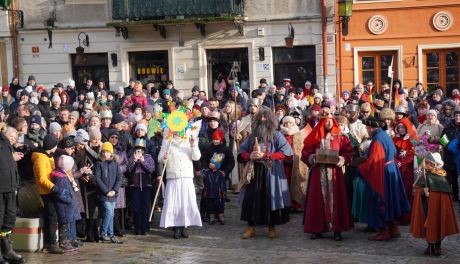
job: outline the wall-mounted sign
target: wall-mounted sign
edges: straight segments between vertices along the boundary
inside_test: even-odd
[[[256,66],[256,70],[259,71],[270,71],[270,64],[266,63],[257,63]]]
[[[39,56],[39,48],[38,46],[34,46],[30,49],[32,49],[32,52],[33,58],[38,58]]]

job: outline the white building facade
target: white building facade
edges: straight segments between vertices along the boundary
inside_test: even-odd
[[[296,87],[308,80],[323,87],[323,61],[321,1],[311,0],[288,1],[282,0],[240,1],[236,0],[200,1],[165,0],[159,1],[135,0],[126,1],[110,0],[43,0],[29,1],[19,1],[18,8],[24,11],[25,23],[24,28],[18,31],[18,41],[21,85],[25,83],[29,75],[34,75],[38,84],[42,84],[49,88],[59,82],[66,84],[70,78],[75,79],[80,86],[89,78],[103,81],[113,90],[126,85],[131,78],[145,82],[163,80],[172,80],[177,88],[189,92],[195,84],[211,94],[216,80],[234,78],[253,89],[258,86],[260,78],[265,78],[268,83],[280,84],[283,78],[291,78]],[[336,80],[334,22],[334,1],[327,0],[327,39],[328,71],[327,82],[331,91],[335,91]],[[224,14],[187,17],[190,12],[203,7],[204,2],[220,2],[235,11],[232,15]],[[172,8],[172,15],[161,16],[165,9],[152,4],[181,4],[183,8]],[[288,28],[290,23],[294,29],[294,48],[286,48],[285,39],[289,33]],[[150,15],[148,8],[159,10],[160,16],[150,19],[141,16]],[[78,55],[75,49],[81,45],[85,53]],[[124,3],[137,6],[120,6]],[[89,43],[84,43],[87,35]],[[12,73],[8,71],[9,79]]]

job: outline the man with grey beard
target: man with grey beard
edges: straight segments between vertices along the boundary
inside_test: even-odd
[[[248,226],[241,238],[248,239],[255,236],[255,225],[268,225],[268,238],[276,238],[276,232],[275,225],[283,224],[289,221],[290,197],[287,181],[283,168],[282,161],[292,156],[294,152],[286,139],[278,130],[278,122],[272,110],[264,106],[260,106],[258,112],[253,116],[251,133],[248,137],[241,145],[238,155],[238,162],[244,163],[246,167],[244,191],[242,203],[241,221],[247,221]]]

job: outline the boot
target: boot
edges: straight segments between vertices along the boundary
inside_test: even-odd
[[[391,239],[391,234],[390,236],[389,228],[387,227],[383,228],[376,234],[376,235],[368,237],[368,240],[375,241],[387,241]]]
[[[59,228],[59,247],[65,252],[69,252],[77,250],[77,248],[73,246],[68,236],[69,231],[68,224],[62,224]]]
[[[334,232],[334,236],[333,237],[334,241],[342,241],[342,239],[341,232]]]
[[[389,226],[389,231],[390,235],[392,238],[396,238],[401,236],[401,233],[400,232],[398,223],[391,223]]]
[[[173,230],[174,234],[173,235],[174,239],[179,239],[181,235],[181,231],[179,227],[174,227]]]
[[[242,237],[243,239],[247,239],[251,238],[255,236],[255,228],[253,227],[248,227],[245,231]]]
[[[225,225],[225,223],[224,214],[222,213],[218,215],[218,219],[221,225]]]
[[[12,246],[13,241],[11,232],[5,236],[1,238],[1,252],[3,256],[3,259],[10,263],[15,264],[25,263],[25,261],[22,256],[17,254],[13,249],[13,244]]]
[[[434,253],[434,244],[432,243],[428,243],[428,245],[424,252],[424,255],[433,255]]]
[[[215,223],[215,215],[214,214],[210,214],[209,217],[209,223],[210,225],[214,225]]]
[[[435,243],[434,246],[434,251],[433,255],[436,256],[441,256],[442,252],[441,247],[441,241],[439,241]]]
[[[188,235],[187,228],[185,227],[181,227],[181,236],[184,238],[189,238],[189,233]]]
[[[319,239],[323,238],[323,237],[322,233],[313,233],[310,235],[310,239],[313,240]]]
[[[276,237],[277,233],[276,232],[275,226],[269,226],[268,229],[268,237],[272,239]]]
[[[44,246],[44,248],[48,253],[53,254],[62,254],[65,252],[55,243],[51,244],[49,244]]]

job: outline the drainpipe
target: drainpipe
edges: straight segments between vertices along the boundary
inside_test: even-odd
[[[339,70],[338,75],[339,77],[338,84],[336,87],[337,102],[339,105],[340,101],[341,92],[343,88],[343,78],[342,57],[342,31],[340,17],[338,17],[338,4],[335,4],[335,16],[334,16],[336,20],[336,45],[337,47],[336,52],[338,52],[338,60],[336,60]]]
[[[12,12],[9,14],[10,24],[10,29],[12,36],[13,65],[13,72],[15,77],[19,78],[19,56],[18,51],[17,30],[17,26],[15,17]],[[11,7],[10,5],[11,10],[15,10],[15,0],[14,0],[12,1],[11,2]]]
[[[327,43],[327,27],[326,6],[326,0],[322,0],[322,37],[323,57],[323,68],[324,88],[324,93],[328,93],[328,84],[327,80],[328,72],[328,54]]]

